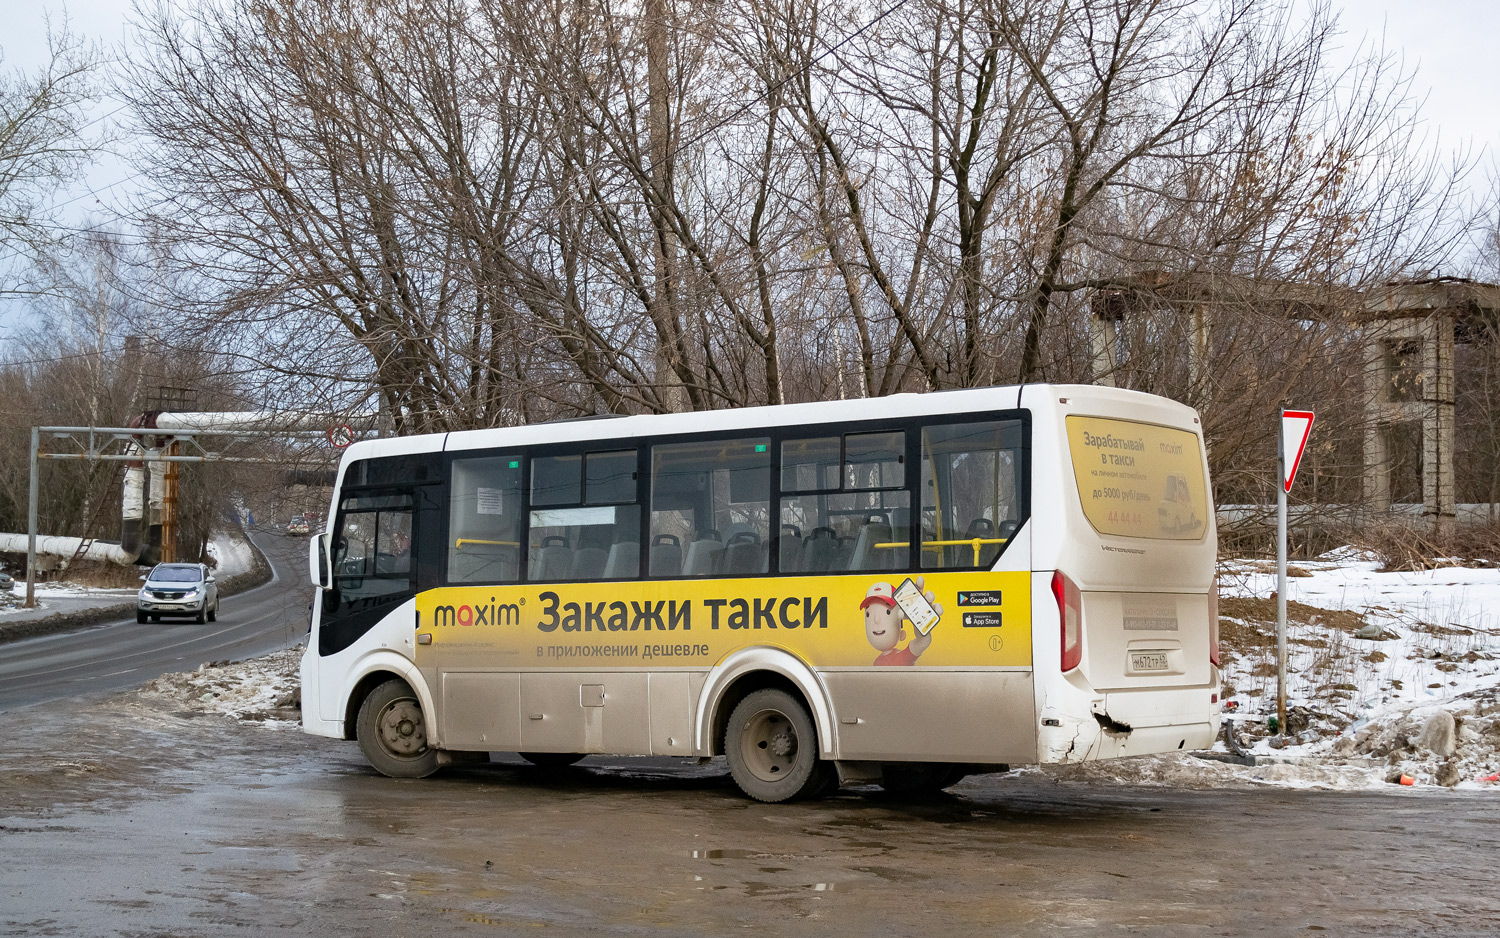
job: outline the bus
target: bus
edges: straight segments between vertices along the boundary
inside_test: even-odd
[[[540,766],[567,766],[590,754],[723,758],[745,795],[767,803],[815,797],[844,785],[875,784],[902,793],[941,789],[972,773],[1210,747],[1219,729],[1216,538],[1202,428],[1193,409],[1154,395],[1099,386],[1026,385],[668,415],[636,415],[357,442],[343,455],[324,532],[311,540],[310,573],[318,588],[301,672],[304,731],[357,743],[376,771],[408,778],[511,751]]]

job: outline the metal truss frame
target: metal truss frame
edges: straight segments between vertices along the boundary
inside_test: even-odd
[[[270,464],[289,462],[286,458],[234,456],[204,447],[202,437],[229,438],[229,445],[275,439],[325,437],[324,431],[304,430],[226,430],[101,427],[35,426],[31,431],[28,515],[28,552],[25,608],[35,608],[36,549],[39,503],[39,471],[40,459],[100,462],[188,463],[253,463]],[[61,452],[43,452],[42,441],[44,433],[55,440],[66,441],[72,446]],[[120,451],[133,444],[142,448],[142,452],[133,454]],[[190,448],[192,452],[178,453],[178,447]]]

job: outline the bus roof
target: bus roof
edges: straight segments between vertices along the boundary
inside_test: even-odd
[[[356,459],[438,450],[459,451],[486,448],[632,438],[671,434],[759,429],[845,421],[914,418],[928,415],[1011,410],[1052,398],[1074,396],[1092,401],[1148,404],[1158,414],[1165,408],[1189,420],[1194,412],[1184,405],[1141,392],[1090,385],[1031,384],[891,395],[886,397],[776,405],[681,413],[629,415],[606,419],[564,420],[539,424],[372,440],[355,443],[345,451],[345,464]]]

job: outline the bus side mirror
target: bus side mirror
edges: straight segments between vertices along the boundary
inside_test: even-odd
[[[332,587],[328,552],[330,544],[330,534],[323,532],[309,539],[309,567],[310,579],[314,586],[326,590]]]

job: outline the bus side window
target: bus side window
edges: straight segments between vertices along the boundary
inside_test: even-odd
[[[660,445],[652,447],[650,576],[659,577],[679,575],[696,577],[764,574],[769,571],[770,521],[770,442],[766,438]]]
[[[1025,515],[1021,500],[1022,434],[1020,421],[994,421],[978,423],[933,425],[923,428],[921,449],[922,535],[921,566],[925,569],[970,569],[992,566]]]
[[[637,451],[629,450],[534,458],[533,463],[531,509],[528,526],[528,579],[534,582],[570,580],[631,579],[639,576],[640,509],[638,502]]]
[[[449,513],[448,581],[455,583],[507,583],[519,580],[522,458],[514,455],[507,456],[455,459],[453,463]]]
[[[847,571],[905,570],[909,567],[910,495],[905,487],[904,438],[903,430],[786,440],[781,449],[782,461],[778,559],[780,573],[827,573]]]

